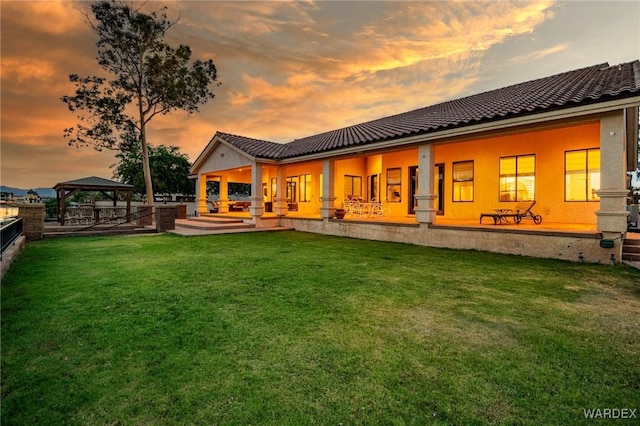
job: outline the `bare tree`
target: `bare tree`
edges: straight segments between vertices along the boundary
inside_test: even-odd
[[[144,3],[135,8],[120,1],[113,0],[96,3],[91,6],[92,16],[87,15],[87,22],[97,36],[98,64],[108,73],[108,78],[96,76],[82,77],[72,73],[68,79],[77,86],[75,95],[61,97],[70,110],[77,114],[78,124],[63,130],[70,146],[93,146],[96,150],[111,149],[124,152],[139,149],[141,153],[148,204],[153,205],[154,195],[147,140],[147,124],[155,117],[180,109],[192,115],[203,104],[215,96],[209,87],[218,80],[217,70],[212,60],[191,60],[192,50],[183,44],[174,49],[164,41],[165,34],[177,21],[167,19],[166,8],[146,14],[140,11]]]

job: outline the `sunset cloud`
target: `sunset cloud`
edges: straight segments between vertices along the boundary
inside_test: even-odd
[[[188,44],[197,58],[214,60],[223,86],[214,88],[215,98],[194,115],[178,112],[153,120],[149,129],[150,143],[179,146],[193,161],[217,130],[280,142],[284,142],[521,81],[607,61],[615,63],[637,58],[640,42],[629,34],[637,34],[638,3],[627,2],[483,2],[313,1],[299,2],[155,1],[140,5],[146,10],[156,10],[167,4],[169,17],[179,20],[166,36],[171,44]],[[67,147],[61,130],[75,123],[75,117],[59,99],[73,91],[68,74],[95,75],[102,72],[96,63],[95,37],[84,20],[90,3],[66,1],[26,2],[1,1],[1,20],[2,184],[14,186],[49,186],[61,181],[93,175],[111,177],[114,153]],[[615,19],[616,25],[601,29],[601,19]]]

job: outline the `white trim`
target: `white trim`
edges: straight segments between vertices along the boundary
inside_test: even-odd
[[[224,145],[229,148],[246,158],[251,162],[254,163],[256,162],[256,158],[248,154],[244,151],[236,147],[219,136],[215,135],[210,141],[201,154],[196,160],[189,171],[193,174],[198,174],[198,172],[203,163],[205,162],[220,144]]]

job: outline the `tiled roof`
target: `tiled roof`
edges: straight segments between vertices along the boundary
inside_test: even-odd
[[[217,132],[216,135],[220,137],[237,148],[254,157],[268,159],[277,159],[280,153],[286,149],[286,145],[279,143],[245,137],[221,132]]]
[[[634,96],[640,95],[640,61],[635,61],[613,66],[606,63],[563,73],[502,88],[351,126],[295,140],[285,144],[281,144],[221,133],[216,133],[231,144],[255,157],[273,159],[285,159],[410,136],[429,133],[515,117]]]
[[[53,189],[74,187],[93,188],[93,187],[108,188],[112,190],[123,190],[132,189],[135,187],[132,185],[117,182],[102,178],[93,176],[70,181],[58,183],[55,185]]]

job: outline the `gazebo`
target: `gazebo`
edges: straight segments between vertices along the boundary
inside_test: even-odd
[[[129,222],[131,215],[131,197],[134,186],[117,182],[93,176],[65,182],[57,183],[53,188],[56,192],[57,207],[60,225],[64,227],[65,221],[66,199],[79,191],[97,191],[102,193],[113,201],[114,209],[117,205],[117,195],[121,192],[126,192],[126,217]]]

